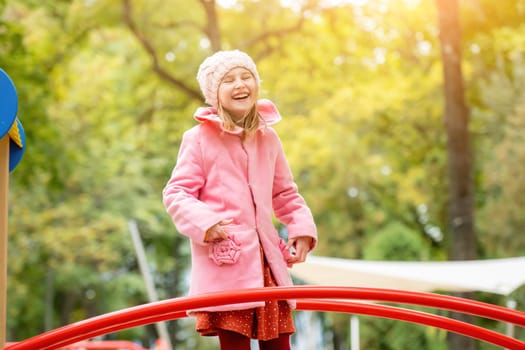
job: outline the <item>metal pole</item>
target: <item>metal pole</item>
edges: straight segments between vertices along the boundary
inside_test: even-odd
[[[514,324],[509,322],[506,326],[506,335],[510,337],[514,337],[514,328],[515,330]],[[508,299],[506,305],[507,308],[515,310],[517,306],[517,304],[516,300],[510,299]]]
[[[351,330],[350,328],[351,334],[351,350],[359,350],[360,347],[359,320],[357,315],[352,315],[351,318],[350,322]]]
[[[129,227],[135,249],[140,269],[143,276],[147,291],[150,302],[158,302],[158,297],[154,285],[150,270],[149,270],[146,256],[136,221],[131,219],[129,222]],[[170,350],[172,349],[172,346],[165,322],[159,322],[155,324],[155,325],[160,338],[164,341],[168,348]]]
[[[8,200],[9,166],[9,136],[5,135],[0,140],[0,349],[3,349],[6,341],[6,331],[7,327],[6,323],[7,285],[7,261],[8,229]]]

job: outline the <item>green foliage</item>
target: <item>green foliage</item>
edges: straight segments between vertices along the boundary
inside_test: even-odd
[[[433,349],[446,349],[445,342],[445,332],[437,332],[428,328],[400,322],[392,320],[364,317],[362,324],[362,330],[365,341],[364,347],[372,349]],[[370,260],[401,261],[419,261],[428,256],[428,249],[419,235],[402,224],[396,223],[390,223],[390,224],[372,236],[365,249],[364,254],[364,258]],[[381,337],[374,336],[374,334],[381,334]]]
[[[483,204],[480,208],[479,223],[478,222],[480,240],[486,243],[482,246],[487,257],[511,256],[520,255],[524,248],[522,240],[516,238],[516,234],[522,231],[525,226],[523,211],[524,204],[519,194],[523,191],[523,181],[525,151],[520,140],[524,129],[525,108],[524,81],[525,75],[524,62],[525,43],[522,39],[525,29],[522,25],[512,30],[507,27],[495,30],[489,34],[480,35],[480,41],[491,43],[494,48],[490,55],[496,59],[492,63],[477,57],[475,63],[477,68],[483,71],[483,77],[478,84],[480,101],[473,109],[473,125],[483,162],[478,161],[481,175],[479,197]]]
[[[443,107],[436,10],[434,0],[369,1],[362,5],[329,6],[320,1],[237,1],[231,6],[216,6],[217,28],[200,1],[162,0],[82,1],[4,0],[0,2],[0,65],[14,79],[19,96],[19,113],[29,143],[23,160],[10,177],[8,321],[8,340],[18,340],[64,324],[147,301],[129,233],[128,220],[137,219],[160,297],[167,298],[185,294],[189,247],[185,238],[177,234],[161,203],[161,192],[175,162],[182,132],[194,124],[192,113],[202,102],[195,79],[197,67],[216,45],[225,48],[241,48],[254,56],[263,80],[261,95],[276,101],[284,120],[277,126],[298,184],[317,220],[320,241],[315,254],[351,258],[398,260],[447,259],[444,241],[453,239],[447,229],[447,170],[446,137],[442,122]],[[523,207],[525,149],[521,140],[524,132],[525,2],[512,0],[504,7],[489,0],[462,3],[464,68],[476,165],[476,222],[481,257],[519,256],[525,247]],[[368,349],[443,348],[445,332],[382,320],[366,320],[362,340]],[[212,348],[214,342],[193,337],[192,323],[186,320],[169,324],[181,347]],[[111,336],[149,341],[153,332],[145,326]],[[339,340],[346,339],[347,316],[333,315],[332,324]],[[523,299],[518,292],[518,308],[523,308]]]
[[[368,349],[389,350],[398,349],[418,349],[441,350],[449,349],[446,345],[446,332],[418,325],[407,323],[402,323],[392,320],[383,320],[375,318],[366,317],[362,317],[362,338],[364,341],[361,346]]]
[[[392,223],[373,235],[366,247],[364,253],[364,258],[368,260],[403,261],[418,261],[422,260],[428,255],[424,243],[419,235],[415,232],[400,224]]]

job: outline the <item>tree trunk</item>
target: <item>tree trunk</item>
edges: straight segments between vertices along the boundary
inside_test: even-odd
[[[46,274],[45,287],[45,296],[44,319],[44,330],[48,331],[54,328],[54,311],[55,287],[55,272],[53,269],[49,269]]]
[[[445,105],[444,122],[447,134],[447,145],[449,176],[449,225],[450,235],[449,260],[467,260],[476,258],[476,240],[473,221],[473,199],[472,156],[468,126],[469,117],[464,95],[464,87],[461,66],[461,34],[459,22],[458,0],[436,0],[439,18],[439,24],[442,60],[443,64]],[[474,340],[454,333],[450,333],[448,339],[450,350],[472,350],[476,348]],[[467,322],[472,323],[472,317],[468,315],[452,313],[450,317]],[[467,297],[467,294],[461,294],[457,296]]]
[[[335,326],[332,330],[332,335],[333,333],[332,339],[333,349],[336,350],[342,350],[343,348],[343,343],[344,343],[341,338],[342,338],[339,333],[339,331],[335,329]]]
[[[210,44],[213,52],[219,51],[221,48],[221,38],[219,26],[219,22],[216,9],[216,0],[200,0],[206,14],[206,25],[204,31],[210,41]]]
[[[183,251],[186,244],[189,244],[182,235],[179,234],[174,237],[172,248],[173,254],[172,254],[175,264],[173,272],[168,280],[167,284],[168,293],[174,298],[183,294],[184,273],[187,269],[186,261],[188,260],[188,257],[184,255]],[[181,330],[180,324],[176,321],[171,321],[168,325],[169,332],[172,344],[173,344],[173,350],[175,350],[181,340],[177,338],[180,328]]]

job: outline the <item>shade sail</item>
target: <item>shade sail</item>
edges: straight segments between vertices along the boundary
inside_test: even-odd
[[[361,287],[399,289],[413,291],[431,292],[440,291],[454,292],[483,291],[507,296],[519,287],[525,284],[525,257],[463,261],[415,262],[381,261],[367,261],[314,256],[308,256],[305,263],[294,265],[290,271],[292,275],[308,284],[331,285]]]

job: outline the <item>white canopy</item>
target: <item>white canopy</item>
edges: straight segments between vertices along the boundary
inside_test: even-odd
[[[308,256],[305,263],[294,265],[291,271],[293,276],[309,284],[396,289],[427,292],[440,291],[458,292],[475,291],[483,291],[507,296],[519,287],[525,284],[525,257],[485,260],[459,261],[425,262],[370,261],[333,258],[314,256]]]

